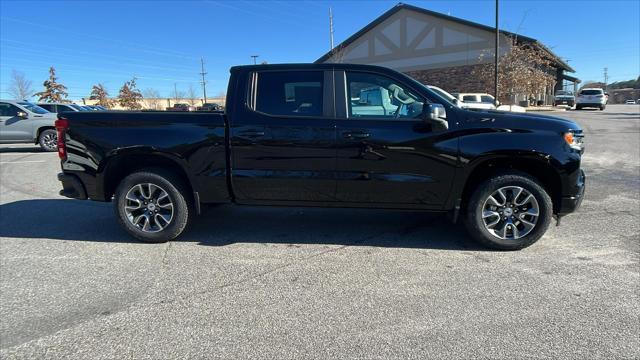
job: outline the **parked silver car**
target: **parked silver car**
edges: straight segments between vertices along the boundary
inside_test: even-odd
[[[0,143],[30,143],[39,144],[41,148],[47,151],[56,151],[57,147],[57,133],[55,129],[54,123],[57,117],[56,114],[50,112],[34,104],[27,101],[13,100],[0,100]]]

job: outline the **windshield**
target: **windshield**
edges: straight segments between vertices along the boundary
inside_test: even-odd
[[[27,102],[18,102],[18,104],[19,104],[31,112],[37,114],[44,114],[49,113],[48,111],[34,104]]]

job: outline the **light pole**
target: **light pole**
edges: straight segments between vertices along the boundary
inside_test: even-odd
[[[494,73],[495,77],[494,78],[494,92],[495,102],[496,108],[498,105],[498,83],[499,77],[498,73],[499,53],[499,21],[498,23],[499,15],[499,0],[495,0],[495,40]]]
[[[259,55],[251,55],[251,58],[253,58],[253,62],[255,66],[257,63],[257,57],[258,59]]]

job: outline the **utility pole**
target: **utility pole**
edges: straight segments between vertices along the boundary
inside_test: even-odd
[[[178,84],[174,83],[174,94],[176,102],[177,104],[178,100],[177,85]]]
[[[254,59],[253,60],[254,65],[257,64],[257,60],[256,59],[260,56],[258,55],[252,55],[250,56]]]
[[[499,76],[498,72],[499,54],[499,0],[495,0],[495,54],[494,59],[495,57],[494,72],[495,77],[494,80],[494,95],[497,108],[498,104],[498,84]]]
[[[330,50],[333,50],[334,46],[334,37],[333,20],[332,9],[330,6],[329,10],[329,14],[330,40]]]
[[[604,90],[606,91],[608,87],[608,69],[606,66],[604,69],[604,80],[605,88]]]
[[[207,102],[206,87],[205,75],[207,74],[204,70],[204,61],[202,57],[201,58],[201,72],[200,74],[202,78],[201,85],[202,83],[203,93],[203,104]]]

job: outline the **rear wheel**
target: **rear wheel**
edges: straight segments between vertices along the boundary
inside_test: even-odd
[[[607,105],[601,105],[600,108],[601,111],[605,110],[606,106]]]
[[[581,110],[582,108],[582,106],[580,105],[576,105],[576,110]]]
[[[52,129],[46,129],[41,132],[38,138],[38,142],[41,148],[45,151],[52,152],[57,150],[57,132]]]
[[[123,179],[117,188],[115,194],[114,209],[120,223],[129,234],[142,241],[156,243],[165,242],[176,238],[186,229],[194,212],[187,185],[173,174],[160,169],[148,169],[130,175]]]
[[[529,246],[541,238],[546,231],[551,221],[553,208],[551,199],[543,187],[538,184],[534,179],[525,174],[515,173],[505,173],[491,178],[479,185],[468,202],[465,224],[470,235],[483,245],[496,249],[505,250],[518,250]]]

